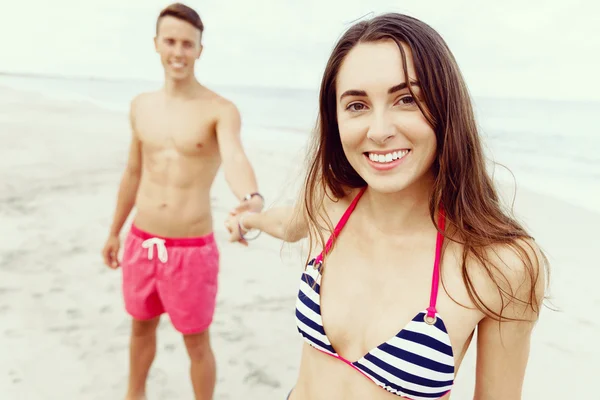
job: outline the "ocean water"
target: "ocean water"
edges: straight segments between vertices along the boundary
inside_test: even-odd
[[[488,98],[474,97],[474,105],[489,160],[509,168],[510,172],[499,165],[494,167],[494,176],[501,181],[507,181],[540,193],[544,193],[600,213],[600,128],[596,121],[600,113],[600,103],[547,100]],[[235,102],[241,112],[243,121],[243,135],[259,140],[267,146],[289,145],[300,146],[304,144],[315,123],[317,112],[317,92],[313,90],[251,87],[216,87],[211,87]],[[104,108],[120,111],[127,111],[131,98],[140,92],[155,89],[161,85],[157,82],[56,78],[29,76],[0,75],[0,91],[2,86],[38,93],[46,97],[65,100],[90,102]]]

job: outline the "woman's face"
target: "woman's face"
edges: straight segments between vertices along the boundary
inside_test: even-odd
[[[403,44],[403,49],[406,55],[408,77],[405,76],[402,65],[402,55],[396,43],[391,40],[357,44],[347,55],[340,68],[336,82],[337,119],[343,150],[350,164],[372,189],[384,193],[399,192],[431,174],[431,168],[435,159],[437,142],[435,134],[407,87],[409,83],[416,95],[420,96],[421,90],[417,81],[410,49]]]

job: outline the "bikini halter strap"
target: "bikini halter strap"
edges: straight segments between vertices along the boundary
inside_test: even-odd
[[[363,187],[359,192],[345,211],[341,218],[338,222],[333,232],[330,236],[323,250],[315,259],[314,265],[316,266],[322,263],[323,258],[324,254],[328,254],[333,244],[333,240],[337,237],[342,230],[343,229],[355,208],[359,200],[364,193],[367,187]]]
[[[440,265],[442,254],[442,248],[444,239],[445,221],[445,213],[444,211],[440,206],[438,223],[439,227],[436,240],[436,249],[430,297],[430,303],[427,309],[427,315],[426,322],[435,322],[435,317],[437,312],[436,307],[439,286],[440,274]]]
[[[436,307],[439,288],[440,272],[440,266],[442,254],[442,248],[444,239],[445,221],[445,211],[440,207],[439,212],[438,225],[439,229],[437,233],[436,242],[435,259],[434,264],[430,297],[430,303],[427,309],[426,321],[434,324],[437,311]],[[360,190],[342,216],[328,240],[322,252],[315,258],[314,263],[315,269],[322,263],[324,254],[328,254],[333,244],[333,240],[338,236],[346,224],[355,208],[359,200],[366,190],[366,186]]]

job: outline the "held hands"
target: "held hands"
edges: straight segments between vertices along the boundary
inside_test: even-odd
[[[264,204],[264,199],[259,193],[249,194],[240,202],[240,204],[230,211],[229,215],[225,222],[225,226],[230,234],[229,242],[238,242],[245,246],[248,246],[248,239],[244,237],[249,230],[244,225],[243,220],[246,215],[262,211]],[[254,236],[252,240],[258,236]]]
[[[245,246],[248,246],[248,241],[243,238],[241,235],[247,233],[247,231],[240,222],[240,219],[245,215],[249,214],[249,212],[236,213],[234,208],[230,213],[226,221],[225,222],[225,226],[229,233],[230,233],[229,242],[238,242]]]

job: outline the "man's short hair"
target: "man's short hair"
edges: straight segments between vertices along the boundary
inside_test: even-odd
[[[157,35],[160,20],[165,17],[170,16],[189,23],[199,30],[202,34],[204,30],[204,26],[202,21],[199,15],[196,11],[189,7],[181,3],[173,3],[162,10],[159,15],[157,19],[156,25],[156,29]]]

